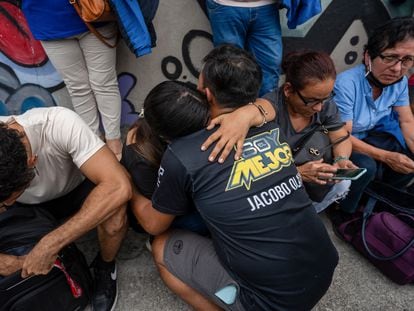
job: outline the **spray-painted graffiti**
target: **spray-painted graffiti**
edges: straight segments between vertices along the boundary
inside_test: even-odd
[[[122,73],[118,75],[118,80],[121,97],[122,101],[121,118],[121,127],[126,127],[134,123],[138,116],[138,114],[135,109],[134,105],[128,100],[128,96],[133,88],[135,87],[137,80],[132,74],[128,73]]]
[[[11,68],[4,64],[0,64],[0,114],[3,115],[19,114],[34,107],[46,107],[56,105],[49,91],[39,85],[28,83],[22,85],[15,73]]]
[[[193,41],[203,39],[208,41],[212,44],[212,36],[209,32],[202,30],[197,30],[193,29],[186,33],[182,41],[181,49],[183,62],[191,75],[194,79],[198,79],[199,73],[199,69],[193,59],[191,54],[192,50],[192,45]],[[161,70],[166,79],[173,80],[181,79],[185,81],[189,79],[186,75],[182,75],[183,70],[183,66],[181,61],[175,56],[169,55],[162,59],[161,64]]]
[[[34,107],[47,107],[57,105],[56,101],[52,94],[65,87],[64,84],[49,60],[39,41],[35,40],[32,35],[17,1],[0,1],[0,46],[0,115],[5,115],[20,114]],[[136,78],[131,74],[123,73],[118,76],[120,89],[122,100],[122,115],[121,124],[125,126],[132,124],[135,120],[137,114],[133,105],[127,99],[128,95],[136,84]]]
[[[145,96],[152,87],[163,80],[180,80],[195,84],[198,77],[202,58],[212,47],[212,38],[205,6],[205,0],[177,0],[173,2],[168,0],[161,0],[154,22],[158,38],[157,45],[152,54],[137,60],[122,43],[118,48],[118,60],[119,82],[122,99],[122,125],[129,125],[134,121]],[[33,39],[19,6],[20,0],[0,0],[0,114],[20,113],[32,107],[57,105],[70,106],[70,98],[64,88],[64,84],[45,54],[40,43]],[[331,54],[339,71],[345,70],[361,61],[362,52],[370,31],[379,24],[393,16],[414,15],[414,0],[321,0],[323,10],[320,14],[295,30],[290,30],[286,28],[285,12],[281,10],[281,19],[285,53],[293,50],[306,48],[323,50]]]
[[[52,93],[64,87],[64,85],[59,76],[49,61],[40,43],[33,38],[22,12],[19,8],[19,1],[0,1],[0,101],[0,115],[19,114],[33,107],[46,107],[56,105]]]
[[[370,31],[383,22],[393,16],[402,15],[413,15],[414,9],[414,1],[401,0],[322,0],[323,12],[295,30],[288,30],[286,24],[285,11],[281,9],[281,19],[283,31],[284,54],[299,49],[312,49],[323,50],[330,54],[334,60],[339,72],[349,68],[361,61],[362,53]],[[161,49],[164,53],[155,57],[161,59],[159,63],[160,73],[158,81],[165,79],[174,80],[180,80],[194,83],[198,76],[202,57],[212,46],[212,38],[205,4],[205,0],[197,0],[196,5],[190,1],[178,1],[173,5],[168,5],[165,1],[161,1],[160,8],[155,21],[155,25],[159,36],[159,46],[154,50]],[[167,22],[168,18],[176,13],[175,17],[179,19],[184,16],[183,11],[191,11],[191,15],[185,15],[188,20],[186,25],[193,25],[193,29],[182,29],[176,24]],[[141,94],[145,94],[155,84],[153,78],[149,81],[153,85],[145,85],[146,81],[140,80],[137,86],[140,100],[136,102],[142,102]],[[139,71],[145,71],[149,65],[146,60],[145,63],[140,63]],[[154,74],[154,61],[151,66],[151,74]],[[194,25],[192,23],[193,16],[197,16]],[[170,31],[174,24],[174,34]],[[138,93],[132,92],[132,97]]]

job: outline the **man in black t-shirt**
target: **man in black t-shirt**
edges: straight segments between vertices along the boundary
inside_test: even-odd
[[[199,146],[211,134],[204,130],[173,141],[167,149],[162,160],[156,189],[152,203],[142,207],[141,217],[152,219],[151,232],[162,233],[176,216],[186,214],[194,202],[211,233],[211,240],[189,232],[175,230],[158,235],[153,242],[154,257],[162,278],[171,290],[197,310],[215,310],[221,308],[228,310],[309,310],[318,302],[330,285],[338,257],[323,225],[314,210],[302,184],[301,178],[295,167],[289,146],[274,122],[266,122],[266,112],[258,106],[264,117],[262,126],[250,130],[245,141],[241,160],[218,163],[209,163],[207,154],[199,151]],[[221,46],[207,54],[198,86],[205,92],[210,105],[212,117],[232,111],[255,100],[259,89],[261,78],[260,68],[247,52],[232,46]]]

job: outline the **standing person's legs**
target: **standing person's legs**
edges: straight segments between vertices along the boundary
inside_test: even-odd
[[[246,43],[246,48],[254,55],[262,70],[263,74],[263,80],[259,95],[261,96],[278,88],[280,69],[283,54],[282,37],[279,15],[279,11],[276,4],[271,4],[251,9],[249,28]]]
[[[71,99],[74,109],[95,133],[99,136],[99,120],[96,106],[95,97],[92,91],[89,81],[89,75],[82,51],[80,47],[78,39],[74,37],[62,40],[44,41],[41,42],[43,47],[54,66],[60,74],[65,83]]]
[[[221,5],[211,0],[206,0],[206,4],[212,30],[214,47],[221,44],[228,43],[235,44],[241,48],[245,48],[245,44],[248,28],[248,23],[249,9],[229,6]]]
[[[120,155],[122,149],[120,128],[121,110],[121,100],[116,71],[116,48],[111,48],[102,43],[93,33],[87,33],[80,38],[80,45],[84,56],[88,71],[90,84],[94,94],[99,112],[101,116],[106,140],[108,146],[116,155]],[[115,45],[117,29],[115,24],[112,23],[99,28],[98,31],[105,37],[112,38],[107,41]]]

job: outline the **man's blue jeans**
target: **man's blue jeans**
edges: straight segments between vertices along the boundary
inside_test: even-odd
[[[263,73],[263,80],[259,95],[261,96],[275,89],[277,89],[278,85],[282,55],[282,40],[278,6],[274,4],[251,8],[227,6],[218,4],[212,0],[206,0],[206,4],[213,34],[213,40],[214,46],[226,43],[232,43],[251,52],[255,57],[261,68]]]

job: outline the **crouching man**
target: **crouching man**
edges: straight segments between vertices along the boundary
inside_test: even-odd
[[[325,293],[330,285],[333,273],[338,261],[338,255],[322,223],[311,204],[295,166],[289,146],[274,122],[266,122],[266,111],[256,103],[264,118],[262,126],[250,129],[244,144],[242,156],[237,162],[228,160],[221,164],[208,162],[208,153],[199,152],[199,146],[211,133],[205,130],[174,140],[168,147],[163,157],[159,171],[158,186],[152,198],[152,204],[144,199],[134,199],[138,210],[138,219],[150,233],[157,235],[152,245],[154,258],[162,278],[169,288],[197,310],[310,310]],[[216,48],[206,56],[198,86],[206,95],[213,118],[255,101],[260,86],[261,76],[260,68],[248,53],[238,48],[227,45]],[[186,231],[165,231],[176,216],[185,214],[191,207],[193,203],[211,232],[211,239]],[[174,117],[174,112],[168,109],[157,109],[163,121]],[[155,127],[160,135],[168,135],[168,123]],[[149,123],[158,118],[147,118]]]
[[[111,310],[116,301],[117,291],[115,258],[125,234],[127,226],[125,205],[131,196],[131,190],[127,174],[109,149],[89,128],[79,116],[70,110],[62,107],[32,109],[21,115],[1,118],[0,127],[0,204],[4,209],[13,205],[30,207],[38,206],[46,209],[58,219],[62,220],[62,224],[53,231],[43,237],[25,258],[0,254],[0,275],[8,275],[22,268],[22,277],[47,273],[51,270],[60,250],[93,228],[97,227],[100,246],[100,252],[94,260],[95,290],[93,300],[93,310]]]

